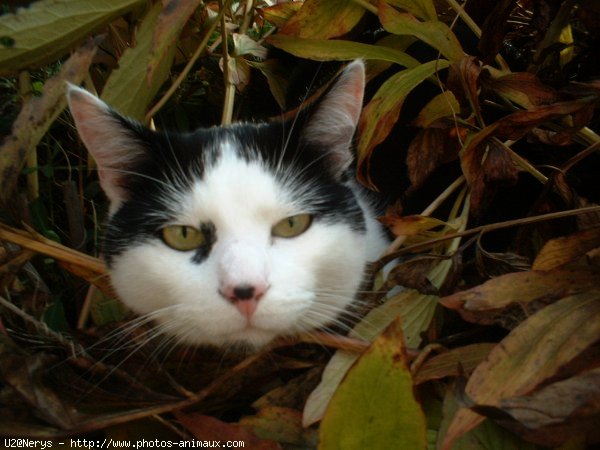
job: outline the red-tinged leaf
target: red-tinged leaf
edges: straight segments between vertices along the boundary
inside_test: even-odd
[[[518,326],[491,351],[487,359],[477,367],[468,381],[465,393],[476,405],[501,406],[503,399],[527,394],[541,384],[555,375],[562,367],[598,341],[600,334],[600,292],[596,291],[567,297],[543,309],[530,317]],[[468,409],[462,408],[454,417],[442,442],[441,450],[451,450],[455,440],[482,422],[484,417]]]
[[[471,189],[471,204],[472,212],[476,214],[484,210],[489,202],[493,197],[497,188],[512,185],[517,181],[518,169],[510,155],[500,143],[494,140],[485,140],[480,142],[478,136],[483,133],[478,133],[469,143],[466,150],[461,154],[461,165],[468,184]],[[479,142],[478,147],[473,145],[473,141]]]
[[[282,28],[288,20],[292,17],[299,11],[303,4],[303,2],[297,1],[292,2],[285,2],[262,8],[257,9],[258,13],[267,21],[279,28]]]
[[[392,216],[385,216],[380,218],[379,221],[385,225],[397,236],[413,236],[432,229],[438,227],[447,225],[447,223],[435,218],[426,216],[412,215],[414,216],[406,216],[402,217]]]
[[[425,418],[419,404],[413,396],[412,378],[408,367],[401,320],[397,318],[357,361],[346,376],[331,399],[320,426],[320,450],[342,449],[347,450],[372,448],[381,449],[404,448],[413,450],[425,450],[427,446]]]
[[[481,117],[481,112],[479,102],[479,80],[482,69],[479,60],[473,56],[465,55],[459,61],[454,63],[450,68],[448,80],[448,86],[454,93],[457,97],[459,102],[462,104],[468,103],[476,117]]]
[[[285,24],[279,31],[280,33],[301,38],[322,39],[327,39],[344,35],[346,34],[355,26],[365,13],[365,8],[350,0],[306,0],[299,11],[285,23]]]
[[[407,13],[401,13],[393,7],[382,1],[378,3],[378,15],[383,26],[388,32],[399,35],[411,35],[428,44],[432,47],[437,50],[447,59],[454,62],[460,61],[463,57],[464,53],[458,40],[450,28],[442,22],[436,20],[424,21],[420,21],[411,14]]]
[[[568,296],[589,291],[594,289],[598,290],[598,273],[585,271],[554,270],[550,271],[539,271],[517,272],[504,275],[494,278],[476,287],[441,298],[440,303],[446,307],[458,310],[465,320],[479,323],[488,324],[507,320],[506,308],[512,305],[513,314],[526,311],[530,313],[546,304]]]
[[[357,155],[358,161],[358,175],[365,183],[370,184],[369,175],[369,160],[373,149],[385,139],[398,119],[402,105],[407,95],[418,85],[434,73],[447,67],[450,62],[442,60],[428,62],[413,68],[404,70],[392,76],[386,80],[363,111],[359,123],[359,138]],[[366,172],[367,176],[362,175]]]
[[[585,255],[589,251],[600,247],[600,226],[586,230],[584,230],[570,236],[553,239],[547,242],[537,255],[532,267],[533,270],[549,270],[557,268]]]
[[[453,161],[457,158],[461,147],[461,141],[467,136],[467,129],[460,127],[458,128],[452,124],[445,124],[441,127],[436,126],[420,130],[410,143],[407,154],[406,161],[408,170],[408,174],[411,184],[409,191],[420,188],[429,178],[434,171],[443,164]]]
[[[198,413],[187,413],[179,412],[174,414],[178,421],[197,439],[205,441],[243,441],[249,448],[259,450],[277,450],[282,448],[279,444],[270,440],[260,439],[254,435],[251,431],[238,424],[227,423],[210,416],[203,415]]]
[[[201,0],[162,0],[163,7],[157,20],[152,41],[152,49],[150,53],[150,59],[147,66],[147,76],[148,85],[151,86],[155,72],[160,65],[162,60],[168,57],[168,49],[174,45],[184,26],[201,2]]]
[[[497,344],[485,343],[480,344],[473,344],[453,349],[435,356],[427,360],[418,370],[414,376],[415,384],[420,384],[432,380],[440,379],[445,377],[469,375],[488,355],[491,350]]]
[[[525,109],[530,109],[537,106],[548,105],[559,101],[560,97],[558,92],[553,88],[542,83],[535,74],[524,72],[506,74],[496,78],[485,76],[481,78],[483,88],[488,92],[503,97]]]

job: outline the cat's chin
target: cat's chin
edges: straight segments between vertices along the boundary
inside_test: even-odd
[[[199,347],[206,346],[212,346],[220,348],[234,348],[246,352],[252,352],[257,351],[267,346],[281,335],[271,330],[267,330],[255,327],[248,327],[242,330],[210,336],[202,336],[198,335],[194,336],[186,335],[185,339],[181,341],[182,343]]]

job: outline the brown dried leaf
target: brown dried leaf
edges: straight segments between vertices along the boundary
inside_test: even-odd
[[[438,289],[432,283],[427,276],[431,268],[438,260],[438,258],[431,258],[423,257],[413,259],[409,261],[399,264],[392,269],[388,275],[386,281],[386,286],[392,287],[400,285],[409,288],[414,289],[420,293],[430,295],[438,295]]]
[[[516,328],[493,349],[486,360],[477,367],[467,383],[465,394],[478,405],[501,406],[503,399],[527,394],[542,383],[555,375],[561,368],[595,343],[600,335],[600,292],[596,291],[567,297],[547,307],[530,317]],[[442,442],[441,450],[450,450],[455,440],[482,422],[484,417],[467,408],[461,408],[454,417]]]
[[[591,250],[600,247],[600,226],[582,231],[569,236],[553,239],[547,242],[538,254],[532,266],[532,270],[549,270],[557,268],[584,255]]]
[[[600,275],[596,272],[560,270],[550,271],[532,271],[511,273],[494,278],[476,287],[441,298],[440,303],[446,307],[457,310],[465,320],[478,323],[487,324],[505,321],[507,317],[506,309],[510,306],[514,306],[513,311],[529,312],[537,310],[544,305],[570,295],[582,293],[599,289],[597,280]]]
[[[420,384],[428,381],[451,376],[457,376],[471,373],[479,363],[481,363],[488,355],[491,350],[497,344],[485,343],[468,345],[450,350],[435,356],[426,361],[418,370],[414,376],[414,380],[415,384]]]

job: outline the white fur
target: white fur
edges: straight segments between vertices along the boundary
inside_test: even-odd
[[[260,347],[278,336],[312,329],[333,322],[352,300],[361,283],[365,263],[379,255],[387,245],[373,219],[369,219],[367,238],[344,224],[325,224],[316,220],[302,235],[288,239],[271,236],[271,228],[279,221],[291,215],[302,213],[291,192],[280,186],[271,173],[256,162],[250,163],[236,158],[231,143],[223,143],[223,156],[192,189],[178,194],[177,204],[183,206],[175,223],[198,227],[201,223],[211,221],[216,227],[217,239],[208,257],[200,263],[192,262],[190,253],[173,250],[159,240],[133,245],[115,258],[111,275],[115,287],[126,304],[140,314],[153,313],[165,331],[187,343],[225,345],[239,342]],[[259,301],[255,312],[249,320],[229,301],[219,294],[220,286],[227,283],[254,283],[265,282],[270,287]]]

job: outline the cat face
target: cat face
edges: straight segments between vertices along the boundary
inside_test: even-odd
[[[361,107],[364,78],[362,63],[353,63],[345,70],[322,100],[308,113],[302,113],[289,122],[242,124],[204,129],[188,134],[153,132],[114,113],[104,103],[79,88],[70,87],[69,102],[80,136],[98,163],[100,182],[111,203],[103,250],[116,292],[131,309],[155,321],[164,332],[188,344],[263,346],[276,337],[311,330],[332,323],[348,307],[362,281],[365,263],[379,254],[385,243],[368,205],[362,199],[358,187],[345,176],[353,157],[349,148]]]

